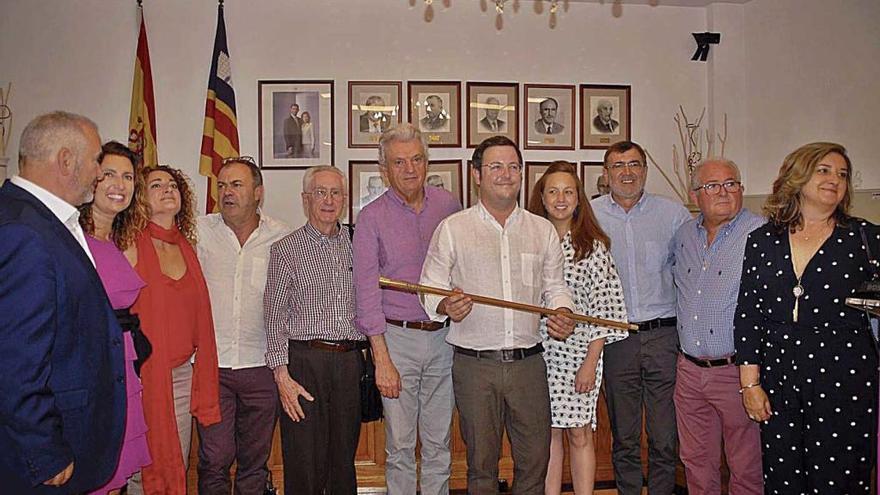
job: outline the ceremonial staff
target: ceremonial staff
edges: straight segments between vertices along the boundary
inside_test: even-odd
[[[535,313],[553,315],[560,315],[582,322],[629,331],[638,330],[638,325],[618,321],[599,318],[527,304],[515,302],[484,296],[465,293],[460,293],[476,302],[487,305]],[[450,290],[391,279],[384,277],[379,277],[379,283],[381,287],[414,293],[439,295],[444,296],[452,296],[458,294]]]

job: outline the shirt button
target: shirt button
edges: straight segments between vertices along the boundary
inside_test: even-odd
[[[703,291],[699,290],[697,291],[698,295],[702,293],[702,292]]]
[[[698,316],[696,314],[694,317],[694,320],[698,320]]]
[[[121,374],[120,376],[117,376],[116,381],[119,383],[124,383],[124,378]]]

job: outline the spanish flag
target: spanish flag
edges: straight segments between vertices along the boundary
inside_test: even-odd
[[[235,104],[235,98],[232,82],[231,62],[227,45],[225,24],[222,0],[218,7],[218,18],[211,69],[209,76],[199,170],[201,175],[208,177],[209,183],[206,210],[209,213],[215,212],[217,205],[217,194],[216,175],[219,171],[223,159],[239,155],[239,145]]]
[[[143,9],[140,5],[139,7],[141,19],[134,70],[130,113],[128,145],[130,149],[142,155],[144,164],[149,167],[158,165],[157,150],[155,104],[151,68]]]

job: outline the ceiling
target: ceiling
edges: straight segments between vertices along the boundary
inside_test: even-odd
[[[751,0],[562,0],[561,4],[567,1],[572,2],[587,3],[610,4],[616,3],[625,4],[661,6],[673,6],[696,7],[705,7],[714,3],[721,3],[744,4]]]

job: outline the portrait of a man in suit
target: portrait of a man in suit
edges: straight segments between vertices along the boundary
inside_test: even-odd
[[[553,135],[563,133],[565,126],[556,122],[558,108],[558,104],[557,100],[551,97],[546,97],[539,105],[539,109],[541,117],[534,122],[534,129],[537,134]]]
[[[382,195],[387,189],[381,176],[379,175],[370,175],[367,180],[367,186],[366,184],[367,194],[360,197],[359,207],[363,208],[370,203]]]
[[[444,108],[443,100],[437,94],[432,94],[423,100],[425,111],[425,116],[419,120],[420,130],[424,132],[449,132],[449,121],[450,117],[448,113]]]
[[[372,134],[380,134],[388,130],[391,126],[391,116],[385,112],[386,105],[383,97],[378,95],[372,95],[367,98],[365,102],[360,108],[365,111],[359,116],[359,128],[360,132]]]
[[[0,447],[0,492],[12,494],[32,493],[75,494],[90,492],[107,482],[117,466],[125,427],[126,389],[122,332],[97,273],[93,257],[80,224],[77,207],[92,200],[101,169],[98,162],[102,146],[96,125],[85,117],[65,112],[55,112],[36,117],[22,130],[19,153],[19,173],[0,187],[0,311]]]
[[[479,122],[478,133],[503,133],[507,132],[506,127],[506,122],[498,117],[502,106],[502,105],[498,98],[491,96],[484,101],[485,115]]]
[[[283,127],[283,132],[288,158],[298,158],[303,156],[302,133],[302,119],[298,116],[300,108],[298,104],[295,103],[290,105],[289,114],[284,120]]]
[[[612,101],[608,99],[602,99],[598,101],[596,108],[596,114],[592,120],[592,126],[594,133],[611,134],[617,134],[619,129],[619,121],[612,118],[614,107]]]

